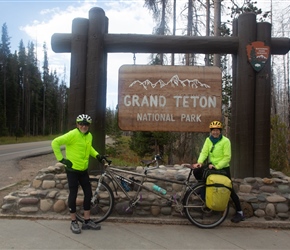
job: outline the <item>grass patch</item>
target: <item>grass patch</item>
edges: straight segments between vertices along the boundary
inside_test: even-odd
[[[134,151],[130,150],[129,144],[130,138],[129,136],[123,136],[118,139],[118,143],[114,143],[113,145],[106,146],[106,153],[109,157],[108,158],[112,160],[112,165],[125,167],[126,166],[136,166],[141,165],[140,158]]]

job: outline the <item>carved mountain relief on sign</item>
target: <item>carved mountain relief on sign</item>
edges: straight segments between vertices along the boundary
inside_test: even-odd
[[[130,87],[135,86],[133,85],[137,84],[144,87],[147,91],[147,86],[152,86],[150,87],[154,88],[158,85],[161,89],[162,88],[169,85],[173,87],[178,86],[189,87],[196,88],[201,87],[210,88],[210,86],[206,84],[201,83],[198,79],[190,80],[188,79],[184,80],[180,80],[178,75],[174,75],[168,82],[165,82],[161,79],[160,79],[155,83],[153,83],[148,79],[142,82],[139,80],[137,80],[131,83],[129,86]]]

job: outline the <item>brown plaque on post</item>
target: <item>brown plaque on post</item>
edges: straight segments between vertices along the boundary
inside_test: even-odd
[[[221,120],[221,85],[222,81],[221,72],[218,67],[190,66],[158,66],[136,65],[122,65],[119,70],[118,110],[118,121],[120,129],[132,131],[169,131],[192,132],[205,132],[209,131],[209,125],[212,120]]]
[[[265,45],[264,42],[259,41],[255,41],[248,45],[247,46],[247,53],[248,59],[255,71],[259,72],[264,66],[268,59],[270,54],[270,47]]]

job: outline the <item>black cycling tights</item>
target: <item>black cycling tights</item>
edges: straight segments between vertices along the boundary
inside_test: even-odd
[[[84,210],[90,210],[90,204],[92,196],[91,184],[90,184],[89,180],[89,176],[87,171],[79,172],[72,172],[67,171],[67,175],[69,190],[68,204],[70,213],[75,213],[76,211],[76,201],[78,190],[79,184],[82,188],[84,193],[84,199],[83,206]]]

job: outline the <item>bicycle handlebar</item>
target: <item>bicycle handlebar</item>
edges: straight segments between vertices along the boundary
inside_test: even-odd
[[[105,155],[103,157],[103,161],[104,161],[109,165],[111,165],[112,161],[107,158],[109,156]]]
[[[162,157],[158,154],[156,155],[155,155],[153,160],[141,160],[142,163],[147,166],[147,167],[144,168],[144,172],[147,173],[147,171],[153,170],[159,168],[159,166],[158,161],[162,161]],[[102,163],[105,165],[107,163],[109,167],[111,165],[112,161],[107,158],[108,156],[109,155],[104,155],[102,161]],[[149,166],[152,164],[156,163],[157,161],[157,166],[153,167],[150,168]]]

